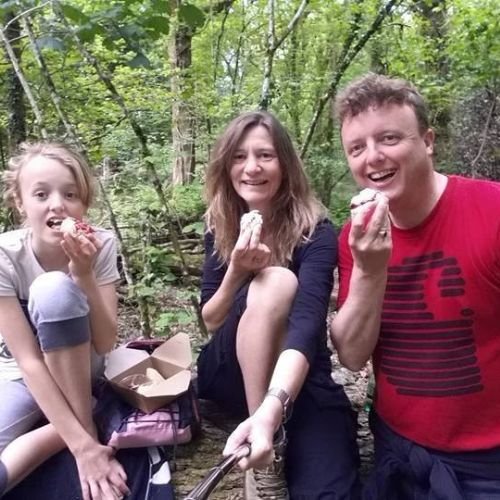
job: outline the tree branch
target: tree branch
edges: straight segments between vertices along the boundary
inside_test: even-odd
[[[274,48],[274,52],[281,46],[284,41],[290,34],[298,23],[303,15],[306,7],[310,0],[302,0],[302,1],[296,12],[294,16],[288,25],[285,31],[280,39],[275,43]]]
[[[269,16],[266,57],[264,68],[263,80],[259,108],[264,110],[268,108],[271,100],[272,73],[274,57],[277,50],[294,29],[303,15],[309,0],[302,0],[302,1],[281,37],[276,41],[275,31],[274,0],[268,0]]]
[[[352,49],[350,49],[350,45],[354,39],[354,36],[348,47],[345,43],[345,49],[338,67],[333,76],[327,92],[321,97],[319,101],[303,143],[300,154],[301,158],[304,158],[312,139],[313,134],[318,123],[323,110],[326,104],[336,93],[339,81],[356,56],[375,32],[376,32],[386,17],[390,14],[392,10],[401,0],[389,0],[386,4],[379,9],[376,17],[369,28]]]
[[[224,34],[225,30],[225,26],[227,19],[229,15],[229,6],[225,9],[223,20],[222,18],[221,28],[217,38],[216,44],[213,65],[214,63],[213,81],[215,86],[217,78],[217,67],[220,55],[220,48]]]

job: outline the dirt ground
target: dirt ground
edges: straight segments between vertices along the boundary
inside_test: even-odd
[[[176,497],[181,500],[189,493],[211,468],[215,466],[222,458],[221,454],[227,437],[239,422],[230,419],[214,405],[207,401],[199,401],[202,418],[202,427],[200,435],[191,443],[178,446],[172,453],[171,467],[173,483],[176,491]],[[367,425],[366,396],[370,370],[365,369],[355,374],[340,366],[335,354],[332,358],[332,375],[335,381],[344,385],[346,392],[358,414],[358,443],[360,451],[362,476],[366,475],[370,467],[373,456],[372,438]],[[236,500],[243,499],[243,473],[235,467],[220,483],[210,497],[214,500]],[[125,305],[122,300],[119,312],[119,328],[122,341],[140,336],[139,319],[135,309]],[[193,324],[177,326],[170,332],[184,331],[190,335],[194,356],[205,341],[194,321]],[[166,307],[178,307],[185,298],[179,299],[174,289],[169,295]],[[178,296],[186,297],[186,293]]]

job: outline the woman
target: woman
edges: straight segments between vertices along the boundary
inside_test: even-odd
[[[0,415],[0,496],[52,455],[67,446],[76,461],[84,500],[113,500],[127,494],[126,475],[110,447],[99,444],[92,416],[91,382],[102,372],[103,356],[115,344],[117,329],[117,301],[115,285],[118,278],[115,241],[111,233],[95,228],[91,234],[65,234],[60,226],[66,217],[82,220],[93,198],[93,182],[89,167],[80,156],[63,145],[54,143],[24,144],[19,154],[10,160],[9,169],[4,175],[5,190],[4,197],[9,205],[16,208],[24,221],[24,228],[0,234],[0,388],[2,396]],[[43,416],[49,424],[36,427]]]
[[[199,397],[216,401],[231,412],[248,417],[228,439],[224,453],[229,454],[245,442],[251,443],[253,453],[240,461],[241,468],[255,470],[247,472],[247,491],[252,490],[255,498],[330,499],[355,499],[358,494],[356,423],[344,390],[332,381],[330,355],[326,342],[326,319],[337,256],[337,243],[334,228],[326,218],[326,211],[312,193],[299,158],[285,129],[274,116],[266,112],[249,112],[241,115],[232,121],[216,143],[206,179],[207,212],[206,217],[205,260],[201,295],[202,315],[208,329],[214,334],[200,354],[198,361]],[[285,419],[288,441],[284,459],[285,484],[280,476],[280,457],[277,452],[272,468],[258,470],[273,459],[273,437]],[[258,211],[256,224],[240,224],[241,215],[254,210]]]

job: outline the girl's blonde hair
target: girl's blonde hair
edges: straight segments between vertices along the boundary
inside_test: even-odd
[[[40,142],[30,143],[26,142],[21,144],[17,154],[10,158],[8,165],[9,169],[3,173],[4,189],[3,198],[7,205],[17,208],[18,204],[21,199],[19,184],[19,178],[22,168],[34,158],[40,156],[57,161],[69,169],[75,178],[78,194],[84,206],[88,208],[92,204],[95,194],[95,180],[90,167],[85,159],[80,154],[63,143],[53,142]]]
[[[214,233],[215,249],[224,263],[228,263],[240,230],[239,224],[241,216],[249,209],[246,203],[234,190],[230,176],[235,152],[249,130],[262,125],[270,134],[282,172],[282,182],[273,200],[270,218],[265,220],[265,231],[273,236],[275,246],[272,250],[274,260],[283,266],[291,260],[294,248],[301,242],[305,242],[312,234],[318,222],[326,216],[326,210],[313,194],[299,157],[287,132],[281,123],[270,113],[262,111],[242,113],[230,123],[216,142],[206,174],[205,193],[208,206],[205,216],[208,231]]]

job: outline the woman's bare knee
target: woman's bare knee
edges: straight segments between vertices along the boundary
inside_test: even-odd
[[[275,267],[268,267],[259,272],[252,281],[249,287],[247,299],[247,308],[258,307],[261,311],[268,307],[273,309],[281,306],[290,307],[296,293],[298,286],[298,281],[294,273],[286,268],[274,266]]]

